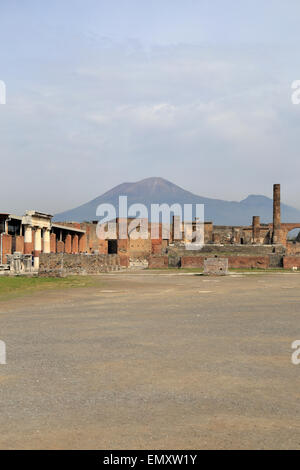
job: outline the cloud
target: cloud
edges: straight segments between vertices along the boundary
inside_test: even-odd
[[[250,192],[270,193],[272,183],[277,180],[289,187],[285,200],[298,206],[298,184],[297,173],[300,169],[298,154],[300,109],[290,104],[290,82],[297,78],[292,50],[283,49],[275,52],[267,47],[187,45],[144,47],[137,41],[106,41],[98,42],[94,49],[83,42],[78,59],[73,56],[64,62],[48,61],[43,70],[35,66],[24,82],[8,84],[8,104],[0,109],[0,128],[1,150],[5,158],[3,170],[8,177],[0,188],[2,202],[11,187],[10,174],[19,190],[6,201],[14,211],[36,206],[38,200],[44,210],[59,211],[69,208],[98,195],[118,183],[150,176],[162,176],[199,194],[216,197],[242,198]],[[38,176],[34,185],[29,184],[34,175]]]

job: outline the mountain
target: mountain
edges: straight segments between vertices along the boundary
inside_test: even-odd
[[[54,221],[75,221],[79,222],[97,220],[96,211],[97,207],[101,204],[106,203],[112,204],[116,209],[118,214],[118,208],[119,196],[128,196],[128,208],[131,204],[141,203],[147,206],[150,215],[150,204],[159,204],[166,203],[170,205],[175,203],[184,204],[204,204],[205,208],[205,221],[212,221],[216,225],[250,225],[252,222],[252,216],[255,215],[261,216],[261,223],[267,223],[272,222],[273,206],[273,202],[270,198],[260,195],[251,195],[239,202],[208,198],[196,195],[162,178],[152,177],[133,183],[124,183],[117,186],[95,199],[76,208],[55,215]],[[295,222],[300,221],[300,211],[282,203],[282,222]]]

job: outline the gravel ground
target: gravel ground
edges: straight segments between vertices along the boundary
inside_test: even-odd
[[[0,365],[0,449],[260,449],[287,448],[300,449],[300,366],[291,365],[291,343],[300,337],[300,277],[297,273],[237,275],[220,278],[206,278],[198,275],[144,271],[101,275],[99,287],[49,291],[0,303],[0,339],[7,343],[7,365]]]

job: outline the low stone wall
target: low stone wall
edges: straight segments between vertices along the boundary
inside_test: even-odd
[[[164,268],[168,268],[168,256],[150,256],[149,259],[148,269],[155,269],[159,268],[163,269]]]
[[[283,259],[283,267],[286,269],[291,269],[295,267],[299,269],[300,267],[300,256],[285,256]]]
[[[120,258],[117,254],[106,255],[68,254],[64,253],[48,254],[43,253],[40,255],[39,274],[40,276],[47,275],[61,276],[75,274],[98,274],[103,272],[107,272],[120,270]]]

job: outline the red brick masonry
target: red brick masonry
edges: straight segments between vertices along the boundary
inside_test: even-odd
[[[229,256],[228,259],[229,268],[257,268],[268,269],[270,262],[268,256]],[[205,256],[181,256],[181,267],[186,268],[203,268]]]
[[[150,256],[149,259],[149,269],[162,268],[168,268],[168,256]]]
[[[300,268],[300,256],[285,256],[283,260],[283,267],[286,269],[291,269],[294,267]]]

